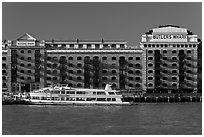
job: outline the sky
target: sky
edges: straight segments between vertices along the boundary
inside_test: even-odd
[[[129,46],[134,46],[139,45],[141,39],[141,35],[160,25],[173,24],[190,30],[200,38],[202,38],[202,2],[176,2],[170,3],[166,2],[162,3],[156,2],[150,3],[152,2],[75,2],[77,3],[69,2],[43,2],[29,2],[25,3],[21,2],[2,2],[2,40],[14,40],[26,33],[28,33],[40,40],[49,40],[53,39],[60,40],[73,40],[77,39],[86,40],[122,40],[127,41]]]

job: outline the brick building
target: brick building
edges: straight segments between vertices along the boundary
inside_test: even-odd
[[[67,84],[72,87],[93,88],[103,88],[107,83],[112,84],[112,87],[116,89],[129,89],[151,93],[160,92],[179,92],[183,91],[188,92],[192,92],[197,91],[198,87],[201,83],[198,78],[198,66],[203,67],[198,63],[198,59],[201,60],[198,56],[198,45],[201,45],[201,41],[198,41],[197,35],[193,35],[189,30],[176,26],[169,25],[165,26],[161,26],[150,31],[143,35],[139,46],[129,47],[125,41],[111,41],[101,40],[95,41],[91,40],[87,41],[79,40],[38,40],[27,33],[15,40],[4,40],[2,46],[2,91],[19,92],[27,92],[54,84]]]

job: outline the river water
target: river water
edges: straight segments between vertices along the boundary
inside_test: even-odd
[[[15,135],[84,135],[202,135],[202,103],[177,103],[167,104],[163,104],[141,104],[134,106],[61,106],[27,105],[6,105],[2,106],[2,134]]]

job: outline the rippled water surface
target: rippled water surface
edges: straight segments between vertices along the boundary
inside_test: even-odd
[[[202,103],[177,103],[173,104],[142,104],[135,106],[53,106],[21,105],[6,105],[2,106],[2,134],[13,134],[17,135],[21,134],[32,135],[44,134],[49,135],[90,135],[88,134],[95,135],[127,135],[125,134],[132,135],[130,134],[139,135],[156,135],[160,134],[165,135],[175,135],[173,134],[182,135],[193,134],[198,135],[202,135]]]

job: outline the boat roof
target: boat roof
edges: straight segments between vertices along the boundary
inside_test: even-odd
[[[45,87],[37,90],[31,91],[36,93],[37,92],[49,90],[49,91],[56,90],[64,90],[62,89],[67,90],[82,91],[89,91],[102,92],[100,91],[106,92],[104,91],[108,92],[112,92],[110,91],[115,92],[120,92],[116,90],[112,90],[112,89],[109,84],[107,87],[107,84],[105,89],[95,89],[81,88],[74,88],[66,86],[57,86]]]

